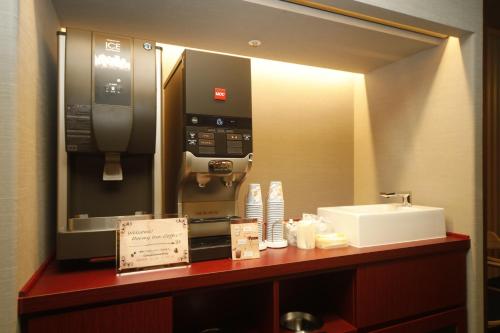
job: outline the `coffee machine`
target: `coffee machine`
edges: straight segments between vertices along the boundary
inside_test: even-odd
[[[164,139],[163,143],[165,167],[165,209],[167,213],[177,213],[188,217],[190,257],[192,261],[231,257],[230,219],[237,215],[237,199],[240,186],[252,166],[252,120],[250,59],[192,50],[185,50],[164,84]]]
[[[116,227],[118,219],[145,219],[162,214],[161,141],[161,50],[151,41],[104,33],[74,29],[58,32],[58,71],[57,208],[57,259],[88,259],[115,255]]]

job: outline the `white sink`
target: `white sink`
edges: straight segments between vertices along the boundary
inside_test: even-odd
[[[417,206],[405,207],[400,204],[377,204],[375,205],[341,206],[335,207],[322,207],[318,208],[317,213],[333,223],[335,232],[342,232],[349,239],[350,245],[357,247],[364,247],[406,242],[429,239],[446,237],[445,223],[444,218],[444,208]]]

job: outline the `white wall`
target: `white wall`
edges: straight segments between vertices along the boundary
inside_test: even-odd
[[[17,328],[17,291],[21,287],[53,250],[55,230],[55,191],[56,79],[56,32],[59,26],[55,12],[49,0],[2,0],[0,4],[0,24],[2,31],[0,38],[0,70],[2,77],[0,84],[0,108],[2,112],[0,126],[0,253],[2,253],[2,264],[0,268],[0,332],[14,332]]]
[[[366,75],[366,96],[361,98],[371,103],[363,109],[356,109],[355,123],[359,119],[371,133],[371,139],[358,136],[356,145],[355,197],[357,201],[365,200],[375,185],[414,187],[418,191],[415,199],[419,202],[437,205],[442,202],[447,211],[447,224],[451,231],[470,234],[472,246],[467,258],[468,332],[482,332],[484,319],[483,298],[482,140],[482,26],[483,20],[482,1],[460,0],[411,0],[401,1],[379,0],[356,0],[356,2],[376,6],[471,32],[462,36],[459,43],[452,41],[440,48],[426,51]],[[373,170],[359,168],[364,158],[375,160]],[[387,86],[386,92],[373,91],[376,81]],[[369,188],[360,188],[362,178],[371,182]],[[435,74],[422,65],[426,63],[437,69]],[[384,129],[376,128],[382,123],[391,124]],[[440,59],[439,67],[432,63]],[[376,182],[374,176],[380,176]],[[421,105],[421,110],[414,106]]]
[[[243,204],[248,184],[254,182],[261,183],[264,199],[267,195],[269,182],[273,180],[282,180],[285,199],[285,218],[294,218],[301,217],[303,213],[315,213],[317,208],[321,206],[353,204],[353,152],[353,80],[360,75],[350,73],[252,58],[252,109],[254,139],[253,143],[254,161],[252,168],[240,192],[240,213],[244,213]]]
[[[0,269],[0,332],[11,332],[15,330],[16,324],[16,309],[15,305],[17,293],[16,270],[16,242],[17,236],[15,204],[16,200],[15,191],[16,183],[14,175],[16,147],[15,143],[16,103],[16,93],[17,63],[16,58],[18,11],[18,4],[16,0],[5,0],[0,2],[0,59],[0,71],[1,75],[0,84],[0,207],[0,251],[2,258]]]
[[[441,205],[447,209],[447,225],[452,231],[470,234],[472,246],[467,258],[468,332],[483,332],[484,319],[483,298],[483,241],[482,192],[482,28],[483,19],[482,1],[460,0],[411,0],[401,1],[379,0],[356,0],[356,2],[371,5],[471,32],[462,36],[459,43],[455,40],[440,48],[423,52],[400,62],[366,75],[366,92],[354,114],[369,132],[357,137],[356,148],[355,199],[363,202],[376,185],[387,187],[403,186],[417,189],[415,200],[422,203]],[[365,158],[372,162],[372,168],[361,168],[360,164]],[[385,92],[375,90],[375,81],[386,86]],[[371,182],[368,188],[360,188],[362,179]],[[435,73],[428,71],[428,67],[437,69]],[[380,129],[382,122],[386,127]],[[362,106],[367,100],[369,105]]]
[[[481,332],[483,323],[482,278],[482,234],[481,173],[481,113],[474,92],[474,83],[468,74],[468,58],[458,39],[451,38],[440,46],[420,53],[370,73],[357,82],[355,110],[355,203],[360,204],[382,201],[377,194],[381,191],[412,190],[414,204],[445,207],[447,230],[470,235],[472,245],[467,258],[467,292],[470,332]]]
[[[482,24],[482,1],[466,0],[407,0],[403,1],[385,0],[355,0],[355,2],[362,3],[378,7],[435,22],[465,30],[472,32],[479,32]]]
[[[59,28],[58,20],[50,0],[21,0],[20,5],[20,22],[18,36],[18,107],[16,128],[17,144],[16,160],[17,184],[16,191],[18,216],[18,262],[23,264],[18,267],[17,285],[23,284],[40,265],[53,252],[55,235],[55,206],[56,190],[55,186],[56,166],[56,129],[57,111],[56,106],[57,86],[57,42],[56,33]]]

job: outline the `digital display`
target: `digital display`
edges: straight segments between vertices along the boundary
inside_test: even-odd
[[[210,126],[216,128],[252,128],[251,118],[222,117],[213,116],[195,115],[187,115],[185,119],[187,125],[192,126],[192,125],[199,126]]]

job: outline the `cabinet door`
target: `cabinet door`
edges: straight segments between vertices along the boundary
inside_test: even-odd
[[[47,333],[58,332],[65,333],[69,332],[74,333],[107,333],[118,332],[122,333],[145,332],[172,333],[172,303],[170,297],[166,297],[134,302],[125,303],[81,309],[47,315],[41,315],[30,318],[27,320],[23,331],[30,333],[40,332]]]
[[[421,314],[434,312],[450,308],[464,306],[466,298],[466,264],[464,252],[451,252],[439,254],[405,259],[362,266],[357,271],[357,312],[356,327],[367,327],[388,322],[417,316]]]
[[[388,327],[371,331],[368,333],[466,333],[467,329],[466,324],[466,312],[465,308],[459,308],[453,310],[447,311],[398,324]]]

